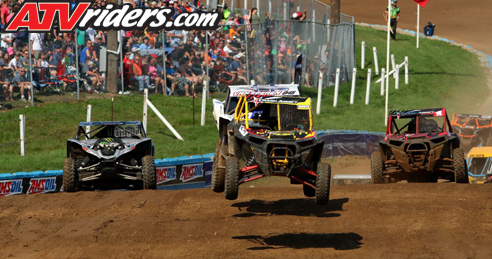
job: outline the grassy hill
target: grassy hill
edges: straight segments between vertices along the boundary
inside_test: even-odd
[[[420,49],[415,49],[415,39],[409,36],[401,35],[398,42],[392,42],[392,52],[396,57],[397,63],[403,62],[404,56],[409,56],[410,72],[410,84],[405,86],[403,76],[400,77],[400,90],[394,90],[394,81],[390,79],[390,109],[400,109],[446,107],[452,112],[477,113],[489,95],[485,70],[481,66],[477,56],[461,48],[438,41],[421,39]],[[61,169],[66,150],[66,139],[73,137],[79,121],[86,121],[86,109],[88,104],[92,104],[92,120],[111,120],[111,97],[104,99],[88,99],[78,102],[68,102],[48,103],[32,107],[18,108],[11,111],[0,113],[0,173],[57,169]],[[208,153],[213,152],[218,135],[211,111],[212,107],[211,99],[207,104],[206,126],[200,127],[200,99],[195,101],[196,122],[193,127],[193,107],[191,98],[179,97],[151,96],[150,99],[166,118],[184,138],[184,142],[177,140],[152,111],[149,110],[148,135],[155,143],[156,158],[161,158]],[[384,131],[384,97],[379,95],[379,84],[372,84],[370,105],[364,105],[367,70],[361,70],[359,65],[354,106],[349,104],[350,84],[340,85],[338,108],[333,108],[333,95],[334,87],[325,88],[323,92],[321,115],[315,115],[315,129],[342,129]],[[114,104],[114,120],[142,120],[143,96],[116,97]],[[356,27],[357,64],[360,64],[360,42],[365,41],[368,47],[376,46],[379,53],[379,65],[385,64],[386,40],[386,33],[362,27]],[[21,158],[18,143],[3,147],[19,138],[19,114],[26,114],[26,156]],[[303,88],[303,94],[313,98],[313,106],[316,106],[317,89]],[[366,52],[366,68],[373,68],[371,52]],[[224,94],[214,94],[213,98],[224,99]]]

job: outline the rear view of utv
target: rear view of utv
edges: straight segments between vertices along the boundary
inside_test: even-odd
[[[457,134],[453,134],[445,108],[432,109],[391,111],[389,116],[385,139],[379,142],[379,151],[373,152],[371,156],[371,175],[374,183],[389,183],[404,180],[411,182],[437,182],[439,178],[461,183],[468,183],[468,176],[464,152],[460,147],[460,141]]]
[[[216,192],[225,192],[225,198],[231,200],[238,199],[238,185],[267,176],[281,176],[290,178],[292,184],[302,184],[305,196],[314,197],[317,205],[324,205],[328,204],[331,176],[331,168],[329,163],[320,162],[324,141],[318,138],[314,130],[310,98],[280,96],[282,97],[258,97],[242,95],[239,99],[234,114],[234,119],[219,129],[220,138],[217,145],[212,172],[212,189]]]

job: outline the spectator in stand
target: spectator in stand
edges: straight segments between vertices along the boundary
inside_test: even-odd
[[[22,67],[22,62],[20,60],[20,54],[18,53],[16,53],[14,57],[14,58],[11,59],[8,65],[11,68],[18,74],[18,73]],[[12,52],[13,54],[13,49]],[[10,50],[9,53],[10,55]]]
[[[258,15],[258,9],[255,7],[251,9],[249,13],[249,20],[250,24],[260,23],[260,17]]]
[[[237,52],[237,49],[235,47],[231,46],[231,40],[227,39],[229,40],[226,40],[225,47],[223,49],[225,53],[226,51],[226,57],[230,57],[234,55],[233,54]]]
[[[190,13],[194,11],[193,10],[191,7],[187,2],[184,2],[182,5],[183,8],[181,9],[185,8],[183,9],[187,10],[185,11]]]
[[[3,0],[2,3],[2,7],[0,13],[2,32],[5,27],[7,23],[7,18],[10,14],[9,4],[9,0]]]
[[[305,20],[307,16],[307,10],[305,10],[301,13],[302,12],[295,12],[292,16],[292,20],[301,21]]]
[[[245,71],[242,68],[243,66],[241,62],[241,58],[245,56],[244,55],[243,53],[239,53],[232,58],[234,58],[230,65],[230,71],[233,72],[237,72],[241,75],[243,76],[245,75]]]
[[[80,56],[80,62],[81,64],[85,64],[87,60],[90,60],[91,58],[92,48],[92,44],[91,40],[87,40],[85,45],[86,47],[82,49]]]
[[[152,54],[151,57],[149,65],[149,73],[150,79],[154,81],[155,83],[155,93],[162,93],[166,96],[166,90],[165,81],[162,77],[163,73],[162,66],[159,72],[158,66],[157,59],[158,56],[156,54]]]
[[[104,76],[103,78],[98,71],[98,68],[96,67],[94,62],[87,58],[86,63],[82,64],[82,73],[85,74],[86,78],[91,82],[93,86],[99,87],[103,84],[104,80]]]
[[[183,40],[184,38],[183,31],[181,30],[173,30],[169,32],[168,35],[170,38],[171,47],[177,48]]]
[[[15,47],[14,46],[14,37],[13,33],[1,33],[1,43],[0,47],[4,49],[11,48]]]
[[[149,43],[149,39],[148,37],[144,37],[144,41],[139,47],[140,51],[141,50],[151,49],[152,48],[150,44]]]
[[[94,43],[92,47],[93,49],[93,56],[95,61],[98,62],[100,58],[100,52],[102,45],[103,47],[102,41],[103,37],[101,35],[97,34],[95,38],[96,38],[96,42]]]
[[[149,86],[149,76],[147,75],[143,75],[141,58],[139,54],[134,54],[135,56],[134,61],[132,65],[132,69],[133,75],[132,79],[138,80],[139,84],[139,91],[143,91],[146,83],[147,87]]]
[[[76,28],[77,39],[77,43],[79,48],[79,53],[84,47],[85,49],[86,44],[85,35],[85,31],[81,31],[77,29]],[[80,61],[82,62],[80,63],[86,63],[84,62]]]
[[[8,83],[4,84],[4,93],[8,101],[13,101],[13,94],[14,86],[16,86],[20,88],[21,99],[25,102],[27,102],[27,101],[24,96],[25,90],[27,90],[28,94],[28,100],[31,100],[31,92],[29,91],[31,86],[28,79],[26,75],[26,69],[22,68],[19,69],[19,74],[15,75],[11,83]]]
[[[38,57],[40,53],[43,49],[43,44],[44,38],[43,34],[39,33],[31,33],[30,36],[30,45],[32,52],[36,58],[37,57]]]
[[[58,33],[56,39],[54,41],[54,46],[62,46],[63,42],[63,33]]]
[[[171,91],[170,95],[174,94],[175,92],[175,88],[179,82],[180,83],[181,81],[185,82],[184,87],[187,94],[189,86],[192,83],[190,82],[185,79],[186,81],[181,80],[181,74],[180,76],[173,67],[170,62],[166,61],[166,76],[167,80],[170,80],[171,84]]]
[[[220,57],[224,58],[228,57],[228,53],[224,51],[224,42],[225,41],[221,40],[218,45],[217,50],[218,48]]]
[[[186,77],[185,78],[190,81],[192,86],[195,86],[199,84],[199,78],[192,73],[191,65],[191,61],[188,59],[183,59],[181,61],[180,60],[179,71],[182,77]],[[197,97],[194,91],[194,87],[192,87],[193,91],[193,97]],[[188,92],[186,89],[186,96],[191,96]]]

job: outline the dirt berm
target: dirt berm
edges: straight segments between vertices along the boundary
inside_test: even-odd
[[[21,195],[0,198],[0,224],[2,231],[0,238],[0,257],[25,258],[268,258],[276,257],[310,258],[492,258],[492,250],[490,246],[492,223],[492,212],[491,185],[460,185],[452,183],[426,184],[356,185],[332,186],[330,206],[324,207],[316,206],[312,199],[303,198],[301,186],[291,186],[281,180],[279,186],[267,187],[241,187],[238,201],[229,201],[208,189],[173,191],[116,191]]]

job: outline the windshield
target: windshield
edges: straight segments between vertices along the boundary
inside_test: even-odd
[[[473,158],[470,163],[469,170],[470,173],[474,175],[486,175],[491,173],[491,164],[489,158]]]
[[[392,121],[391,130],[391,134],[412,134],[434,132],[443,132],[443,128],[445,120],[444,116],[437,117],[431,116],[420,115],[415,117],[407,118],[399,118],[394,117]]]
[[[255,104],[249,103],[250,109],[248,114],[249,124],[248,122],[250,128],[263,128],[278,131],[278,130],[285,131],[299,130],[310,131],[311,127],[309,109],[298,109],[298,105],[291,105],[271,104],[265,103],[250,107]]]

